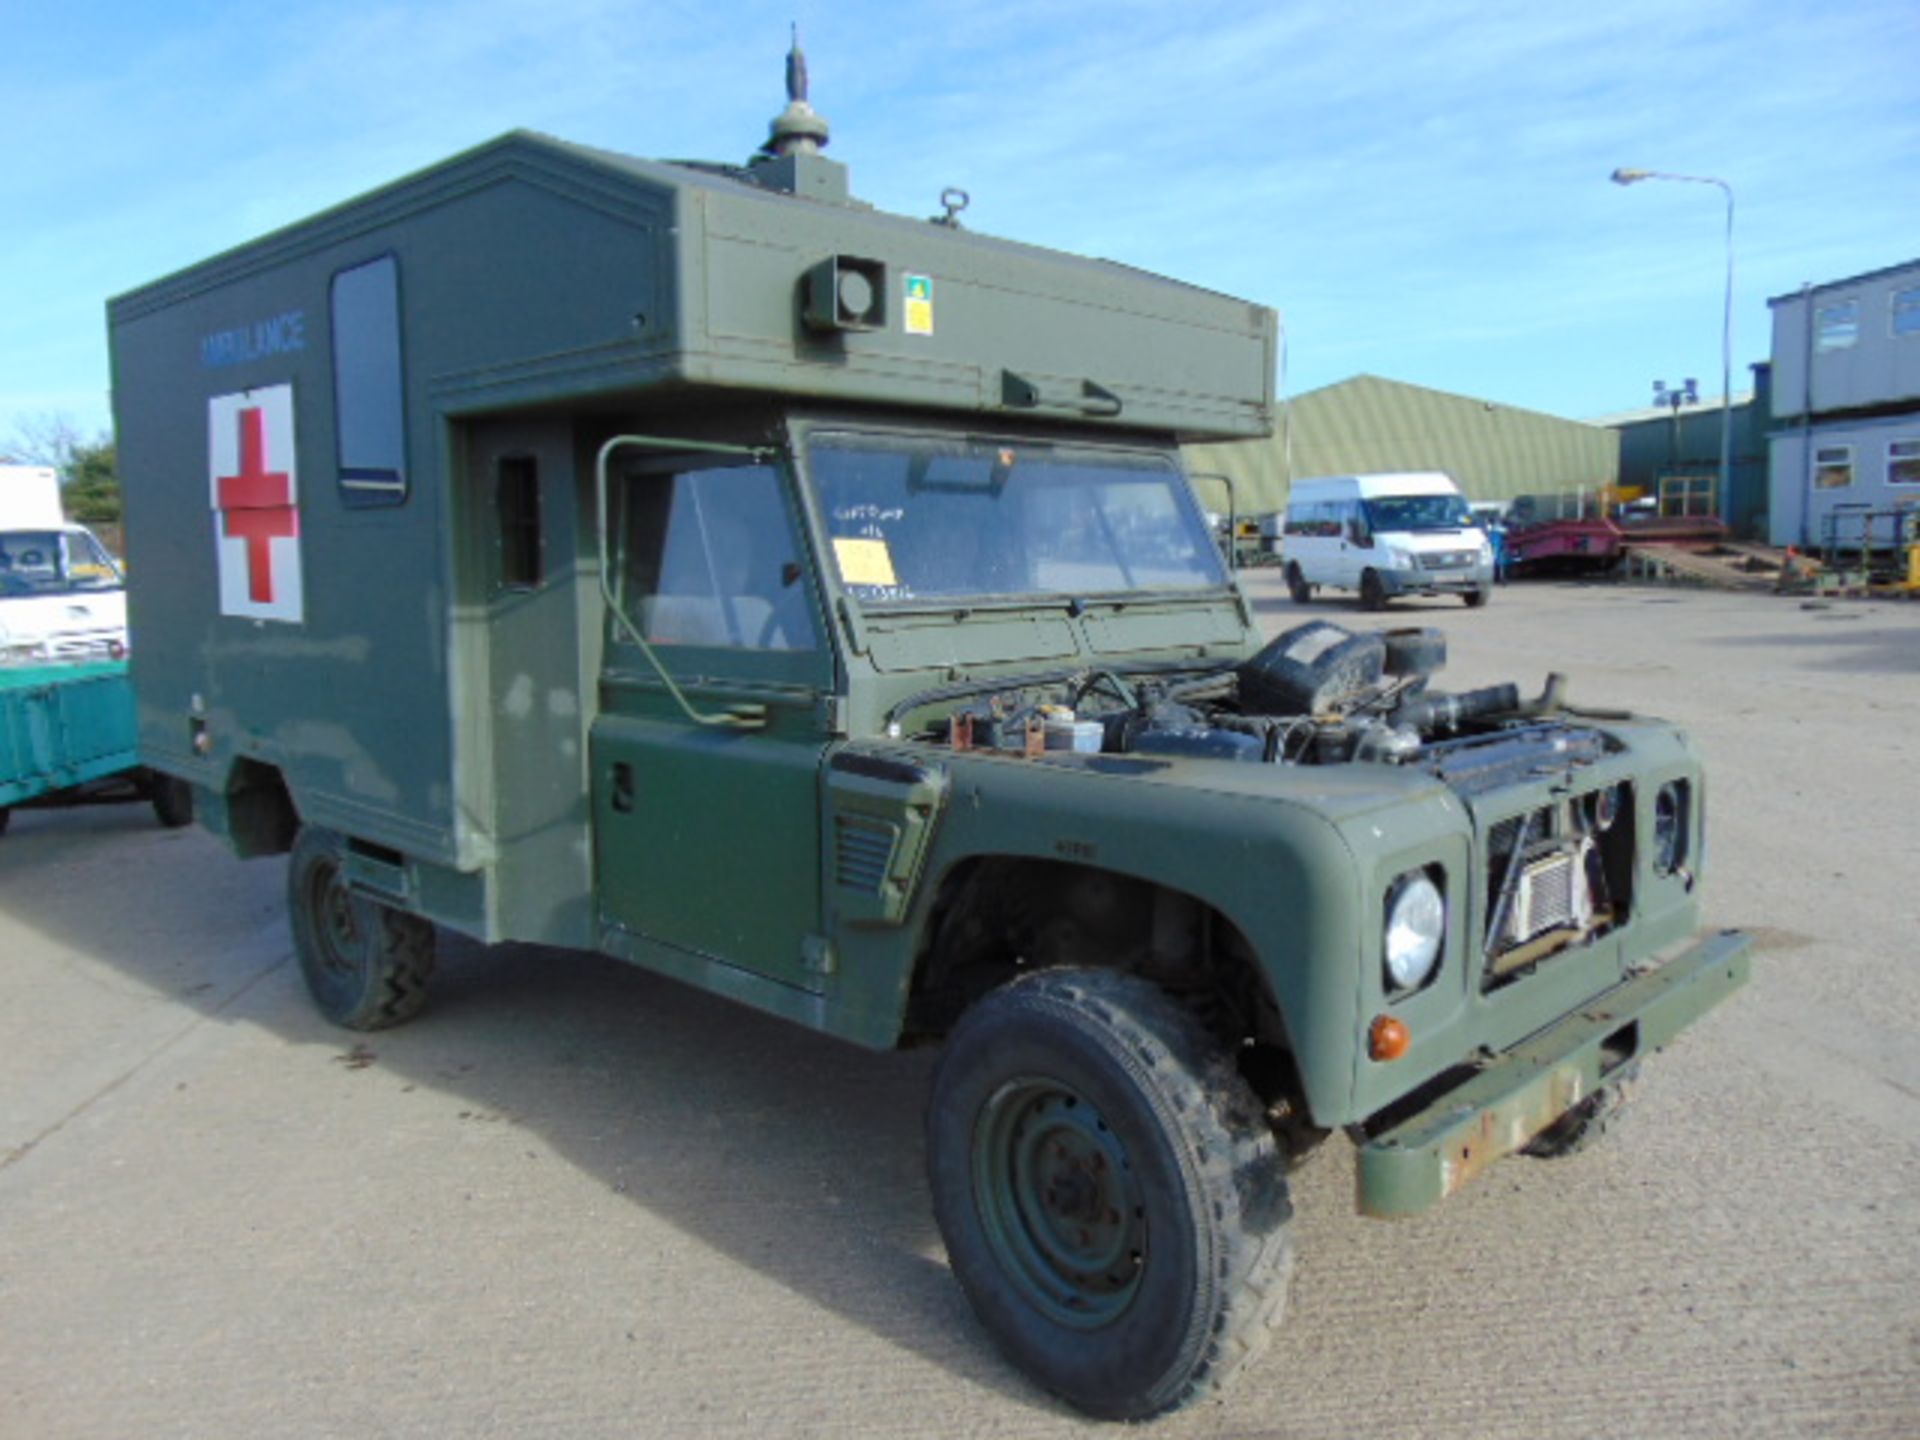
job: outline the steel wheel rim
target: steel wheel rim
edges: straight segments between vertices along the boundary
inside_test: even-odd
[[[1139,1290],[1148,1248],[1144,1198],[1124,1147],[1097,1109],[1071,1088],[1055,1080],[1029,1077],[1004,1083],[984,1104],[974,1128],[972,1163],[976,1205],[990,1250],[1023,1298],[1053,1321],[1080,1330],[1110,1324],[1128,1309]]]
[[[331,861],[322,861],[311,868],[307,883],[308,910],[313,917],[320,962],[327,973],[344,978],[358,974],[361,932],[350,890],[344,882],[338,865]]]

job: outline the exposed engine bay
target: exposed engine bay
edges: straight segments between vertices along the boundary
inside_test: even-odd
[[[1446,659],[1445,635],[1431,628],[1355,633],[1328,622],[1313,622],[1288,631],[1236,666],[1202,672],[1121,676],[1105,669],[1037,679],[1017,689],[988,693],[962,686],[912,697],[895,714],[947,697],[962,702],[929,725],[922,737],[956,747],[1039,755],[1050,751],[1179,756],[1254,763],[1423,765],[1462,793],[1476,793],[1547,766],[1561,768],[1598,759],[1611,745],[1602,732],[1570,722],[1561,676],[1551,676],[1542,695],[1525,700],[1511,683],[1451,694],[1429,686]],[[1587,718],[1627,718],[1588,711]]]
[[[992,751],[1117,769],[1184,757],[1279,765],[1375,764],[1423,769],[1472,804],[1485,860],[1484,987],[1492,989],[1522,975],[1547,956],[1604,932],[1626,919],[1633,881],[1634,786],[1581,784],[1578,773],[1622,748],[1620,740],[1584,721],[1630,718],[1624,714],[1569,708],[1562,676],[1551,675],[1541,695],[1525,699],[1513,683],[1449,693],[1430,684],[1447,659],[1444,634],[1427,628],[1358,633],[1318,620],[1284,632],[1250,658],[1224,669],[1119,674],[1102,670],[1036,678],[1017,689],[984,692],[957,686],[912,697],[896,714],[956,701],[916,737],[958,750]],[[1671,837],[1684,833],[1686,793],[1668,786],[1659,795],[1655,864],[1666,874],[1682,864]],[[1505,814],[1498,792],[1540,777],[1564,777],[1552,804]]]

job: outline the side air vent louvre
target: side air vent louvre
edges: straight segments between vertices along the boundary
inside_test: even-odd
[[[887,877],[899,831],[895,825],[862,817],[842,815],[835,819],[835,879],[838,886],[865,894],[877,895],[881,892]]]

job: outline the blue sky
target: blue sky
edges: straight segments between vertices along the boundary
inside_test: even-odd
[[[1724,177],[1738,192],[1735,386],[1770,344],[1767,296],[1920,257],[1920,8],[1910,0],[1639,0],[1442,3],[1001,0],[907,5],[817,0],[443,0],[115,3],[0,1],[8,87],[0,165],[0,442],[23,419],[63,411],[88,431],[109,423],[104,299],[516,126],[651,157],[745,158],[779,107],[788,20],[800,21],[819,109],[859,196],[891,211],[932,215],[945,185],[969,190],[971,228],[1140,266],[1275,306],[1288,329],[1290,393],[1366,372],[1580,418],[1645,405],[1655,377],[1719,391],[1724,205],[1707,186],[1607,183],[1620,165]]]

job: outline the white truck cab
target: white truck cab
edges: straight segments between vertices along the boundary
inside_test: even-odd
[[[116,657],[125,653],[127,636],[124,578],[115,560],[86,528],[66,520],[61,506],[57,474],[48,467],[0,465],[0,663]]]
[[[1494,584],[1494,557],[1487,533],[1476,522],[1453,479],[1439,472],[1314,477],[1293,482],[1285,516],[1283,546],[1286,579],[1294,601],[1305,604],[1321,586],[1357,591],[1364,608],[1380,609],[1395,595],[1460,594],[1469,606],[1485,605]]]

